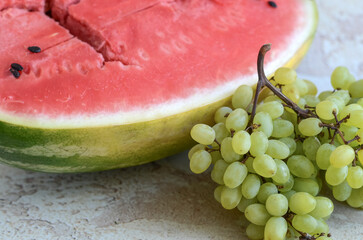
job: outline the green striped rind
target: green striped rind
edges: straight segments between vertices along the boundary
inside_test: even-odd
[[[190,128],[197,123],[204,122],[211,125],[213,118],[213,114],[219,107],[230,104],[230,97],[215,103],[175,115],[151,121],[117,126],[71,129],[55,129],[35,128],[11,124],[0,120],[0,161],[16,167],[38,171],[49,172],[82,172],[99,171],[137,165],[153,161],[177,153],[190,147],[194,143],[189,135]],[[315,1],[306,1],[307,7],[316,20],[310,35],[294,56],[284,64],[289,67],[296,67],[308,49],[313,39],[316,30],[318,17]]]
[[[126,125],[94,128],[74,129],[50,129],[32,128],[0,122],[0,161],[21,168],[49,172],[83,172],[98,171],[137,165],[153,161],[176,153],[186,149],[192,145],[192,141],[189,135],[189,129],[203,118],[208,123],[212,122],[213,114],[219,106],[228,104],[229,98],[213,104],[187,112],[162,119]]]

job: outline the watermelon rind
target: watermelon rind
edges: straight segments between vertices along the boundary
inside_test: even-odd
[[[146,163],[166,157],[189,148],[194,143],[189,135],[189,131],[194,124],[202,122],[212,125],[214,112],[221,106],[230,105],[230,99],[237,82],[253,85],[257,79],[257,74],[237,79],[228,86],[224,86],[223,90],[216,88],[215,95],[208,93],[210,98],[204,97],[202,92],[197,94],[204,98],[190,98],[190,104],[168,103],[159,108],[160,112],[155,111],[151,114],[130,114],[120,125],[118,116],[110,116],[106,115],[86,121],[74,119],[70,120],[50,121],[45,117],[44,121],[28,119],[24,117],[15,117],[0,111],[0,162],[20,168],[38,171],[63,173],[100,171],[137,165]],[[317,8],[314,1],[305,1],[308,24],[303,35],[300,39],[293,39],[291,43],[287,48],[285,53],[266,67],[266,74],[271,75],[278,66],[296,67],[311,45],[317,27],[318,17]]]

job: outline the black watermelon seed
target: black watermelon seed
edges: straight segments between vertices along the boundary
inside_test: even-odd
[[[37,46],[32,46],[28,47],[28,50],[33,53],[37,53],[41,52],[41,48]]]
[[[15,78],[19,78],[20,76],[20,72],[12,68],[11,67],[10,71],[13,75]]]
[[[20,64],[16,63],[12,63],[11,66],[11,68],[18,71],[22,71],[23,69],[23,68]]]
[[[268,1],[269,6],[274,7],[272,8],[277,8],[277,4],[273,1]]]

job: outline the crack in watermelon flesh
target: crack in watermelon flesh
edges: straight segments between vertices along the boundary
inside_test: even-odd
[[[309,0],[276,1],[278,8],[270,8],[266,1],[247,0],[235,1],[187,0],[183,1],[151,0],[79,0],[51,0],[49,4],[53,16],[61,25],[43,13],[36,11],[30,12],[22,8],[33,10],[44,10],[45,1],[33,1],[39,8],[26,6],[19,1],[14,5],[8,4],[6,9],[0,12],[0,41],[4,47],[0,51],[0,118],[4,121],[40,127],[68,127],[101,126],[109,124],[122,124],[155,119],[191,110],[230,96],[236,87],[241,84],[252,84],[256,79],[255,68],[256,56],[260,46],[266,43],[272,43],[272,51],[267,57],[266,71],[269,75],[278,67],[286,63],[309,37],[315,25],[313,16],[307,16],[313,3]],[[25,68],[19,79],[14,79],[9,70],[9,65],[14,62],[21,64]],[[44,51],[36,54],[27,51],[27,46],[37,45]]]

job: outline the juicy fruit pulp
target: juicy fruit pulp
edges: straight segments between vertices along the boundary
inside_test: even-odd
[[[219,185],[213,194],[217,200],[222,197],[217,189],[223,188],[225,192],[234,191],[233,205],[229,204],[227,210],[236,207],[242,212],[250,223],[245,230],[249,239],[283,239],[287,238],[316,239],[330,239],[329,228],[324,220],[332,214],[334,207],[333,202],[327,197],[318,196],[324,181],[332,187],[334,197],[340,201],[346,201],[351,207],[363,208],[363,172],[359,154],[363,151],[363,137],[361,123],[363,119],[359,114],[348,124],[352,113],[363,110],[358,103],[363,99],[352,99],[351,90],[336,89],[322,99],[316,97],[315,87],[307,81],[298,81],[294,70],[286,68],[279,68],[270,81],[265,78],[261,64],[264,55],[270,46],[265,44],[260,51],[258,63],[259,80],[254,99],[247,93],[244,98],[241,92],[249,93],[253,88],[246,85],[240,86],[236,91],[237,97],[231,97],[242,102],[245,107],[244,111],[237,100],[232,104],[235,109],[229,109],[225,117],[226,121],[233,115],[233,122],[242,124],[228,124],[218,123],[211,129],[224,133],[209,146],[196,145],[209,155],[213,153],[215,164],[212,168],[211,178]],[[296,81],[302,90],[293,101],[282,94],[284,86],[296,86]],[[263,102],[258,104],[259,94],[264,91],[260,86],[267,87],[272,95],[261,98]],[[339,102],[341,110],[339,115],[336,108],[331,107],[333,101]],[[237,147],[223,147],[227,141],[236,143]],[[209,125],[197,124],[199,128],[208,129]],[[218,121],[224,122],[217,109]],[[329,114],[333,115],[333,120],[326,120]],[[336,77],[339,67],[333,73],[332,77]],[[196,154],[190,151],[191,161]],[[334,80],[333,87],[340,81]],[[211,136],[214,134],[209,132],[205,136]],[[238,112],[245,114],[233,114]],[[350,89],[349,85],[344,88]]]
[[[257,79],[253,69],[256,50],[266,41],[273,43],[276,50],[273,58],[269,59],[266,68],[270,74],[280,64],[295,65],[309,44],[315,29],[315,4],[311,1],[294,0],[280,3],[278,8],[272,8],[266,2],[246,1],[179,1],[145,0],[134,1],[96,0],[53,0],[49,6],[53,16],[61,25],[42,13],[36,11],[30,12],[10,6],[0,12],[0,40],[5,47],[1,49],[0,62],[0,96],[3,102],[0,109],[1,126],[4,133],[0,139],[1,161],[20,167],[52,172],[94,171],[133,165],[151,161],[185,149],[191,141],[188,132],[197,119],[202,119],[206,122],[211,121],[213,111],[227,102],[235,87],[242,82],[251,84]],[[19,78],[15,79],[9,71],[10,64],[15,62],[25,67]],[[38,46],[43,50],[39,53],[31,53],[26,48],[30,46]],[[16,7],[29,7],[26,5],[12,5]],[[225,124],[235,124],[232,119]],[[261,17],[268,15],[268,19]]]

